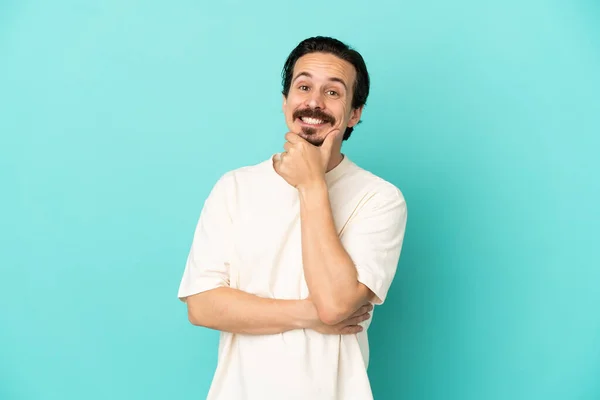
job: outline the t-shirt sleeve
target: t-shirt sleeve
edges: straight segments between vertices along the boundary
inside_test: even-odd
[[[354,263],[358,273],[358,280],[369,288],[376,296],[372,303],[380,305],[384,302],[396,272],[399,260],[404,237],[407,219],[407,209],[405,200],[400,191],[396,189],[376,194],[365,204],[349,222],[341,237],[342,244]]]
[[[232,218],[229,208],[230,200],[228,194],[228,176],[224,174],[215,185],[205,201],[198,220],[178,292],[178,298],[185,302],[187,297],[196,294],[216,288],[229,286],[229,258],[232,235]]]

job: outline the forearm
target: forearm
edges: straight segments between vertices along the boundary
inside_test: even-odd
[[[334,222],[326,184],[323,182],[300,191],[301,227],[302,251],[305,277],[310,294],[322,321],[329,324],[334,324],[346,318],[367,301],[370,291],[358,282],[358,275],[355,265],[343,246],[338,236]]]
[[[264,335],[280,333],[295,329],[310,328],[318,318],[314,305],[309,300],[283,300],[264,298],[235,289],[223,287],[200,293],[187,298],[188,318],[192,324],[226,332],[245,334]]]

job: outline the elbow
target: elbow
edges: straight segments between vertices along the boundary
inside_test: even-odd
[[[198,308],[197,299],[193,299],[196,300],[192,302],[188,301],[187,308],[188,321],[195,326],[199,326],[206,327],[208,323],[207,324],[206,318],[200,310],[203,308],[199,307]]]
[[[375,298],[374,293],[365,285],[359,284],[355,292],[349,290],[340,292],[348,294],[341,296],[334,296],[315,298],[315,306],[317,310],[320,321],[327,325],[336,325],[344,321],[353,315],[360,307],[369,303]]]
[[[343,321],[349,317],[352,313],[347,308],[340,305],[332,304],[324,304],[317,307],[318,316],[321,322],[327,325],[335,325]]]
[[[211,329],[216,329],[216,325],[218,325],[219,317],[219,311],[214,309],[214,304],[217,296],[213,290],[211,290],[191,295],[186,299],[188,320],[192,325],[204,327]]]
[[[213,329],[215,329],[215,325],[214,321],[209,320],[206,316],[200,313],[195,312],[188,310],[188,320],[191,324],[195,326],[208,328]]]
[[[203,326],[202,322],[201,321],[199,317],[188,307],[188,320],[192,325],[197,326]]]

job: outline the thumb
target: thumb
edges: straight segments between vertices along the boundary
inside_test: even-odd
[[[338,137],[341,133],[342,132],[338,129],[334,129],[326,136],[324,141],[321,147],[322,151],[326,152],[328,156],[329,155],[331,154],[331,150],[333,145]]]

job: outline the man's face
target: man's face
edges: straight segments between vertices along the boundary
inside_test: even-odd
[[[329,132],[335,128],[341,130],[340,141],[346,128],[355,126],[360,119],[362,107],[353,110],[351,106],[356,73],[355,69],[350,63],[331,54],[321,53],[310,53],[299,58],[294,67],[293,75],[288,95],[283,100],[283,109],[289,130],[298,134],[313,145],[320,146]]]

